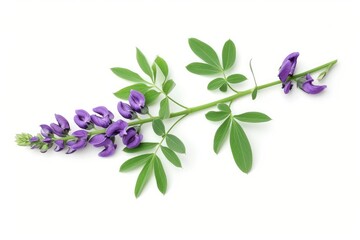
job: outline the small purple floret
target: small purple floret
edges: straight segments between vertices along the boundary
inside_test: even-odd
[[[299,54],[298,52],[294,52],[290,54],[284,59],[284,60],[279,70],[279,74],[278,75],[279,79],[283,82],[284,85],[288,78],[288,77],[293,75],[296,67],[297,61]]]
[[[94,124],[100,127],[107,128],[112,122],[112,120],[114,117],[113,113],[109,111],[106,107],[102,106],[101,106],[93,109],[94,112],[99,114],[101,116],[95,115],[91,115],[91,119]]]
[[[51,137],[53,135],[53,131],[51,127],[45,124],[41,124],[43,125],[40,125],[41,129],[41,132],[42,136],[47,137]]]
[[[75,151],[85,147],[87,143],[87,131],[83,130],[78,130],[74,132],[73,132],[72,136],[76,137],[76,140],[72,140],[67,142],[68,147],[69,145],[69,151],[68,149],[67,154],[75,152]]]
[[[130,93],[129,98],[129,102],[132,109],[137,112],[142,114],[146,114],[148,111],[148,109],[145,104],[145,99],[144,95],[140,92],[135,90],[131,90]]]
[[[63,137],[67,135],[70,129],[70,126],[67,120],[62,116],[58,114],[55,114],[55,117],[58,123],[59,124],[51,123],[50,125],[53,130],[53,132],[57,135],[61,137]]]
[[[327,86],[325,85],[314,85],[312,84],[314,80],[313,79],[310,74],[307,74],[305,78],[305,80],[299,82],[299,87],[305,92],[309,94],[317,94],[323,91]]]
[[[119,120],[113,123],[106,129],[106,134],[105,132],[106,137],[112,137],[118,134],[120,134],[121,137],[126,134],[126,128],[128,127],[128,123],[122,120]]]
[[[62,140],[57,140],[54,142],[56,146],[55,145],[54,151],[58,152],[59,151],[63,150],[65,146],[64,143],[64,141]]]
[[[128,130],[127,128],[127,133],[122,138],[123,144],[126,145],[127,148],[135,148],[139,146],[143,138],[143,135],[138,133],[135,128],[129,128]]]
[[[136,118],[136,114],[129,104],[125,103],[120,101],[117,106],[117,108],[121,116],[127,119],[131,119],[131,120]]]
[[[75,122],[80,128],[85,129],[89,129],[93,128],[93,124],[92,124],[90,115],[87,111],[80,109],[75,111],[76,115],[74,116],[74,120]]]

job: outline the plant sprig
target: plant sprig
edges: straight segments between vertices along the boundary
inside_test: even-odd
[[[242,172],[249,173],[252,167],[253,159],[253,154],[249,140],[244,130],[247,123],[262,123],[270,121],[270,117],[263,113],[254,111],[234,114],[231,108],[235,101],[245,96],[251,95],[254,100],[259,90],[282,84],[285,94],[290,91],[294,83],[305,92],[312,94],[316,94],[324,90],[326,86],[313,85],[313,80],[309,74],[320,72],[318,79],[324,78],[337,61],[335,60],[298,74],[294,74],[299,53],[295,52],[290,54],[283,62],[279,71],[278,80],[261,85],[257,85],[250,60],[250,67],[256,87],[241,91],[236,88],[237,84],[244,82],[247,78],[239,73],[232,73],[237,54],[235,45],[232,40],[227,40],[223,46],[221,54],[217,54],[211,46],[195,38],[189,38],[189,45],[194,54],[202,60],[201,62],[193,62],[186,66],[187,70],[198,75],[208,75],[214,77],[207,85],[208,90],[219,90],[225,93],[229,88],[235,94],[194,107],[187,107],[170,96],[176,85],[174,80],[170,78],[169,66],[163,58],[157,56],[150,65],[146,57],[137,47],[136,52],[137,62],[142,73],[137,73],[126,68],[116,67],[111,69],[115,75],[132,83],[114,93],[116,97],[123,100],[128,99],[130,104],[119,102],[118,107],[119,114],[130,121],[114,120],[114,114],[102,106],[92,109],[96,114],[91,115],[84,110],[77,110],[74,120],[81,129],[69,134],[70,126],[66,119],[60,115],[55,115],[59,124],[41,125],[41,133],[34,135],[24,133],[16,135],[17,145],[37,148],[42,152],[47,152],[54,144],[56,152],[68,147],[68,154],[85,147],[89,143],[96,147],[104,147],[99,156],[109,156],[114,153],[117,147],[116,136],[120,136],[125,146],[122,151],[137,155],[130,158],[121,165],[119,171],[126,172],[141,168],[135,185],[134,196],[139,197],[152,175],[154,174],[159,191],[165,195],[167,188],[167,176],[162,159],[166,159],[176,167],[181,168],[182,164],[178,154],[185,154],[186,150],[184,143],[175,135],[171,132],[177,124],[190,114],[216,107],[216,111],[208,111],[204,116],[210,121],[219,123],[213,139],[213,150],[218,155],[225,143],[229,142],[234,162]],[[147,123],[152,123],[153,132],[160,138],[158,142],[141,142],[143,137],[140,133],[142,126]],[[159,103],[159,112],[153,116],[149,111],[148,105]],[[169,128],[165,127],[168,118],[179,118]],[[182,110],[175,112],[171,110],[173,105],[178,105]]]

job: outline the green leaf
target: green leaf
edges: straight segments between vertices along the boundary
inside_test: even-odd
[[[202,75],[213,75],[221,73],[221,70],[211,65],[204,63],[195,62],[186,66],[187,70],[195,74]]]
[[[149,160],[143,168],[138,177],[137,180],[135,187],[135,191],[134,191],[136,198],[139,197],[139,196],[144,188],[150,177],[153,170],[154,165],[153,160],[155,156],[154,154],[151,159],[152,160]]]
[[[174,81],[172,80],[167,80],[164,84],[162,88],[165,94],[168,95],[172,90],[175,86],[176,85]]]
[[[235,83],[239,83],[244,81],[248,79],[243,75],[241,74],[234,74],[229,76],[228,75],[227,80],[228,82],[233,84]]]
[[[191,38],[190,37],[189,42],[190,47],[195,54],[200,58],[207,63],[220,69],[221,69],[221,65],[220,64],[219,59],[215,51],[207,44],[195,38]]]
[[[113,94],[118,98],[125,100],[127,100],[129,97],[131,89],[132,90],[136,90],[140,92],[144,93],[150,89],[150,87],[144,84],[140,83],[123,88]]]
[[[147,106],[148,105],[152,103],[159,97],[161,93],[154,90],[150,90],[146,92],[145,92],[144,96],[145,96]]]
[[[129,153],[135,153],[148,150],[155,148],[158,144],[159,143],[147,142],[142,142],[138,147],[134,148],[129,148],[125,147],[123,150],[124,152]]]
[[[160,119],[154,119],[152,123],[152,126],[155,133],[159,136],[163,136],[165,133],[165,127],[162,120]]]
[[[233,117],[238,120],[244,122],[257,123],[262,122],[266,122],[271,120],[271,118],[265,114],[264,113],[256,112],[247,112],[242,114],[236,115],[233,116]]]
[[[132,170],[139,167],[143,165],[149,160],[152,158],[153,154],[143,154],[129,159],[122,164],[119,171],[121,172],[125,172],[131,170]]]
[[[210,90],[215,90],[219,88],[225,83],[226,83],[225,79],[223,78],[217,78],[213,80],[208,84],[207,89]]]
[[[169,148],[164,146],[161,146],[161,149],[164,155],[174,166],[182,168],[180,167],[182,167],[181,162],[179,158],[175,152]]]
[[[111,68],[111,70],[114,74],[123,79],[135,82],[147,82],[142,78],[136,73],[128,69],[124,68],[120,68],[116,67],[117,68]]]
[[[236,121],[232,121],[232,124],[230,134],[230,144],[233,157],[237,165],[243,173],[247,173],[251,170],[252,164],[252,152],[250,144],[246,135],[244,131],[241,127]]]
[[[158,56],[155,60],[155,62],[163,74],[165,78],[166,79],[167,79],[169,70],[168,71],[168,66],[165,60],[162,58]]]
[[[167,189],[167,178],[162,164],[158,156],[155,156],[154,160],[154,171],[157,184],[158,188],[161,193],[165,194]]]
[[[228,105],[224,103],[219,103],[217,106],[219,110],[224,112],[231,113],[231,109],[230,109],[229,105]]]
[[[185,146],[179,138],[174,135],[171,134],[167,134],[166,137],[166,142],[168,147],[172,150],[179,153],[185,153],[186,151]]]
[[[230,69],[233,65],[235,63],[236,55],[236,48],[234,43],[229,39],[224,45],[223,47],[222,54],[223,69],[226,70]]]
[[[152,80],[153,78],[152,70],[146,58],[142,52],[137,48],[136,49],[136,55],[137,61],[140,67],[146,75],[147,74]]]
[[[257,85],[253,90],[251,96],[252,94],[252,100],[255,100],[257,96]]]
[[[227,83],[225,83],[219,88],[221,92],[226,92],[228,88],[228,87]]]
[[[230,115],[228,114],[230,113],[221,111],[217,112],[215,111],[211,111],[207,113],[205,114],[207,115],[205,115],[208,120],[213,121],[219,121],[223,120]]]
[[[219,153],[220,149],[225,141],[227,134],[228,134],[231,122],[231,118],[229,116],[220,126],[217,130],[214,137],[213,148],[214,152],[217,154]]]
[[[162,120],[163,119],[169,118],[170,114],[169,101],[167,97],[165,98],[160,102],[159,116]]]
[[[154,62],[151,67],[153,74],[153,79],[152,79],[154,83],[155,83],[157,76],[157,70],[156,63]]]

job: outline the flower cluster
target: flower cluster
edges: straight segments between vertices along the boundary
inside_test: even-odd
[[[115,115],[104,106],[100,106],[93,109],[95,114],[90,115],[86,110],[80,109],[75,111],[74,122],[82,129],[75,131],[69,136],[70,125],[66,118],[58,114],[55,115],[57,123],[45,124],[40,124],[41,130],[39,135],[33,136],[25,133],[17,135],[17,141],[19,145],[31,146],[31,148],[38,148],[43,153],[55,145],[54,151],[60,151],[67,147],[68,149],[66,153],[69,154],[85,147],[89,143],[95,147],[104,147],[98,156],[105,157],[110,156],[115,152],[117,145],[114,138],[119,135],[124,145],[128,148],[136,148],[141,143],[143,136],[139,133],[140,127],[129,127],[128,123],[122,120],[113,121]],[[118,102],[118,110],[121,116],[130,120],[138,118],[137,113],[143,114],[148,113],[148,109],[145,103],[145,98],[143,94],[135,90],[131,90],[129,97],[129,104],[122,102]]]
[[[289,54],[284,60],[279,70],[279,72],[278,76],[282,83],[282,85],[285,95],[289,93],[293,86],[293,81],[297,82],[297,86],[305,92],[311,94],[315,94],[319,93],[325,89],[327,85],[314,85],[312,84],[314,80],[313,79],[310,74],[306,74],[306,76],[295,79],[292,79],[292,78],[294,74],[297,63],[297,59],[299,55],[298,51],[293,53]]]

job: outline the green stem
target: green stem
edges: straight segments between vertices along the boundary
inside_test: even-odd
[[[166,137],[169,133],[175,126],[176,125],[183,119],[188,115],[184,115],[176,121],[168,130],[162,137],[162,140],[159,142],[155,151],[154,154],[156,154],[160,147],[162,143],[165,139]]]
[[[240,91],[233,95],[211,102],[201,105],[190,108],[183,107],[186,109],[178,112],[171,113],[169,118],[172,118],[185,115],[184,117],[189,114],[207,109],[215,106],[220,103],[224,103],[231,102],[247,95],[251,95],[253,88],[244,91]],[[309,70],[292,76],[290,79],[294,79],[305,76],[312,73],[317,72],[325,68],[330,68],[336,64],[337,60],[332,61]],[[144,119],[136,120],[138,121],[129,122],[129,126],[132,126],[146,123],[151,122],[155,119],[160,117],[156,116],[155,117],[151,117]],[[258,85],[257,88],[259,90],[265,89],[282,83],[279,79],[275,81],[271,82],[262,85]],[[92,136],[98,134],[104,133],[107,129],[97,129],[89,132],[89,136]],[[67,140],[76,138],[72,136],[67,136],[62,138],[54,138],[54,140],[60,139]],[[170,131],[175,124],[168,130]],[[182,119],[181,117],[176,123]]]

